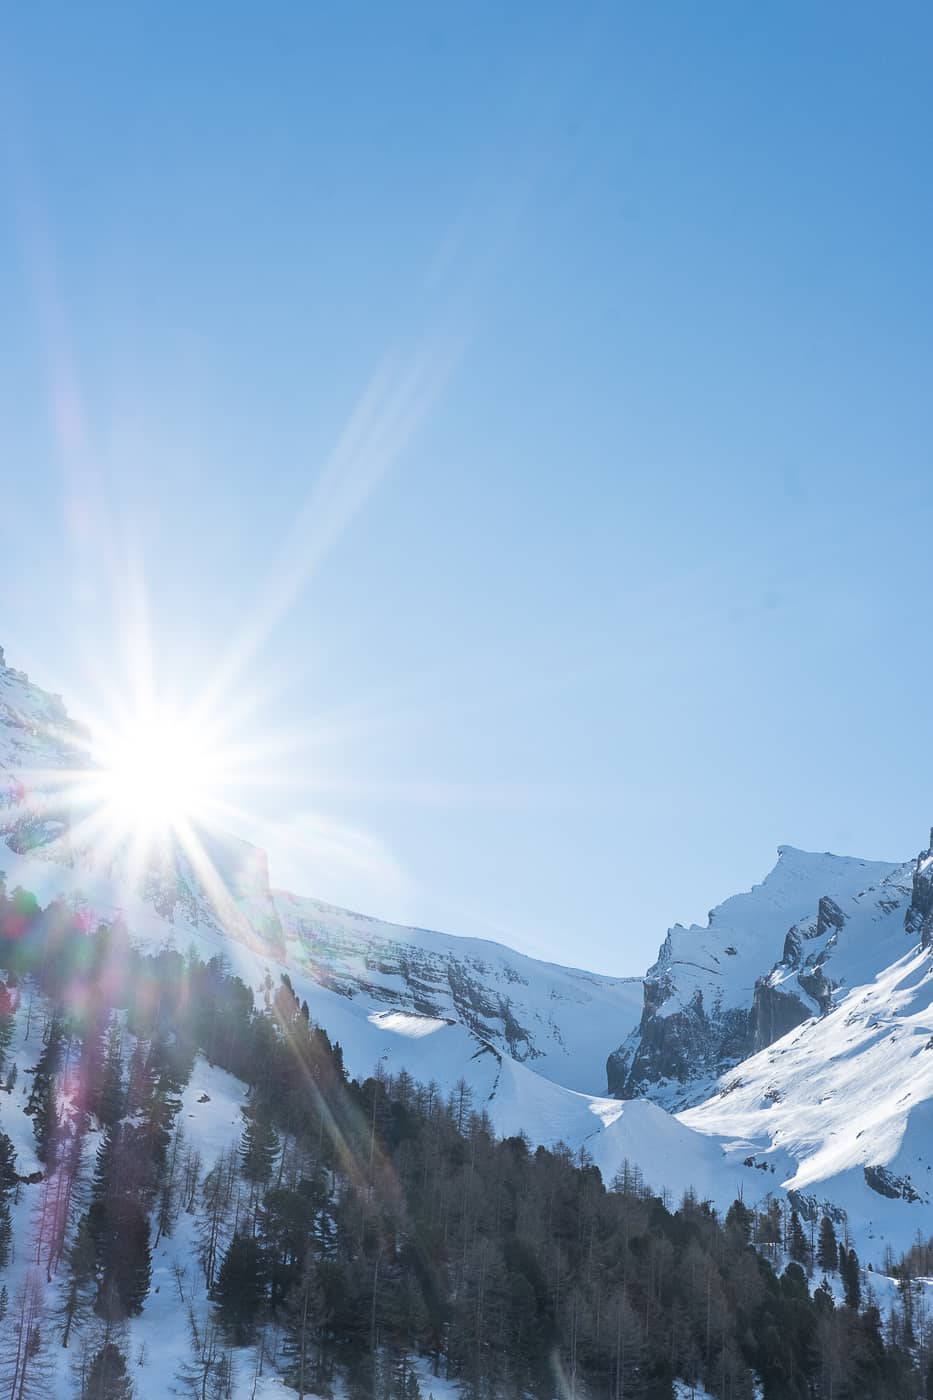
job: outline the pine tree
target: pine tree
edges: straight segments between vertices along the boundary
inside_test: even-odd
[[[18,1182],[18,1175],[16,1169],[16,1155],[12,1141],[4,1132],[0,1130],[0,1198],[6,1198],[15,1188]]]
[[[69,1275],[67,1284],[63,1291],[61,1311],[62,1325],[62,1346],[67,1349],[74,1325],[81,1322],[91,1307],[96,1289],[96,1262],[94,1241],[88,1215],[84,1214],[79,1221],[68,1254]]]
[[[118,1024],[113,1023],[108,1032],[101,1081],[93,1108],[102,1124],[106,1126],[114,1126],[124,1114],[126,1103],[126,1093],[123,1080],[123,1036]]]
[[[81,1393],[82,1400],[132,1400],[133,1390],[132,1384],[127,1373],[125,1357],[118,1347],[112,1342],[105,1342],[96,1354],[87,1374]]]
[[[36,1154],[40,1161],[46,1162],[52,1150],[55,1124],[55,1077],[60,1067],[64,1041],[61,1019],[56,1014],[50,1023],[45,1042],[35,1070],[33,1084],[24,1112],[33,1117],[33,1126],[37,1145]]]
[[[789,1256],[792,1260],[808,1270],[811,1260],[809,1243],[801,1223],[799,1215],[796,1209],[792,1209],[787,1244]]]
[[[751,1230],[754,1217],[752,1212],[741,1199],[735,1199],[729,1209],[726,1216],[726,1226],[736,1230],[743,1243],[747,1244],[751,1237]]]
[[[240,1154],[243,1174],[253,1185],[262,1185],[269,1181],[280,1147],[279,1136],[268,1113],[253,1111],[248,1115],[240,1149]]]
[[[827,1273],[835,1273],[839,1265],[839,1249],[834,1227],[830,1218],[824,1214],[820,1223],[816,1260],[818,1267]]]
[[[843,1283],[846,1306],[856,1312],[860,1306],[861,1294],[860,1267],[858,1258],[854,1249],[846,1250],[843,1244],[839,1250],[839,1270]]]
[[[285,1372],[288,1381],[298,1392],[299,1400],[305,1400],[306,1395],[317,1388],[317,1383],[320,1379],[319,1362],[319,1337],[324,1307],[323,1294],[314,1263],[309,1251],[305,1259],[300,1276],[288,1296],[285,1311],[285,1333],[283,1341],[283,1350],[286,1363]]]
[[[137,1200],[122,1196],[111,1196],[92,1203],[89,1213],[89,1227],[94,1242],[99,1282],[96,1310],[104,1318],[116,1320],[141,1313],[149,1289],[151,1276],[150,1228],[147,1212]]]
[[[12,1220],[9,1205],[6,1200],[0,1200],[0,1270],[6,1267],[10,1258],[12,1239]]]
[[[13,999],[5,982],[0,981],[0,1071],[2,1071],[13,1035],[14,1028]]]
[[[233,1237],[221,1264],[214,1292],[218,1306],[221,1323],[238,1345],[244,1345],[251,1340],[257,1315],[264,1297],[265,1287],[262,1254],[257,1239],[237,1232]]]

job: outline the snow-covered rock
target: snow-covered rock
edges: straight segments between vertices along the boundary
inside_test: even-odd
[[[794,928],[814,916],[821,940],[835,930],[831,908],[864,890],[892,881],[888,895],[903,899],[904,868],[885,863],[803,851],[782,845],[777,864],[763,882],[712,909],[706,927],[674,925],[669,931],[656,961],[646,974],[643,1011],[639,1025],[608,1059],[608,1091],[626,1098],[643,1093],[672,1108],[700,1101],[720,1073],[818,1008],[812,992],[803,1009],[787,1005],[790,990],[783,990],[784,1003],[755,994],[759,982],[788,953],[789,939],[812,936],[810,928],[794,936]],[[798,1000],[804,984],[797,980],[793,994]]]

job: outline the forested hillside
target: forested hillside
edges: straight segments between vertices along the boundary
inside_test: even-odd
[[[670,1397],[679,1379],[726,1400],[915,1396],[933,1391],[927,1358],[930,1326],[909,1275],[925,1271],[921,1252],[901,1261],[899,1290],[865,1272],[827,1218],[819,1228],[775,1200],[754,1211],[737,1200],[723,1220],[703,1201],[659,1199],[631,1167],[607,1184],[582,1152],[533,1150],[521,1136],[497,1141],[465,1082],[447,1097],[405,1075],[349,1080],[339,1050],[299,1003],[286,976],[251,990],[217,959],[138,951],[119,922],[89,930],[64,905],[40,908],[27,892],[0,893],[1,1123],[16,1110],[30,1119],[40,1171],[23,1171],[10,1135],[0,1136],[1,1396],[183,1394],[216,1397],[263,1394],[275,1375],[296,1393],[412,1400],[423,1390],[455,1384],[469,1400],[506,1396]],[[204,1062],[242,1082],[242,1114],[227,1146],[213,1157],[179,1110],[195,1066]],[[164,1336],[156,1355],[141,1326],[156,1306]]]

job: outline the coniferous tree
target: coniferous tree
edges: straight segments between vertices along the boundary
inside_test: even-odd
[[[787,1247],[791,1260],[808,1270],[811,1260],[809,1242],[803,1229],[797,1209],[792,1209],[788,1234]]]
[[[746,1244],[750,1241],[753,1221],[753,1212],[744,1203],[741,1199],[736,1199],[729,1208],[726,1217],[726,1226],[735,1229],[742,1242]]]
[[[89,1218],[86,1213],[79,1221],[68,1254],[69,1276],[63,1292],[61,1308],[62,1330],[61,1345],[67,1349],[74,1326],[84,1320],[92,1307],[97,1288],[95,1248]]]
[[[14,1003],[7,984],[0,979],[0,1072],[5,1067],[6,1059],[13,1036],[14,1026]]]
[[[252,1339],[256,1319],[265,1291],[262,1257],[258,1241],[249,1235],[235,1233],[221,1263],[214,1292],[222,1325],[237,1345],[243,1345]]]
[[[843,1284],[846,1305],[854,1311],[858,1310],[861,1299],[861,1291],[860,1268],[858,1257],[854,1249],[846,1249],[843,1244],[839,1250],[839,1270]]]
[[[9,1201],[18,1182],[15,1161],[15,1151],[12,1141],[4,1132],[0,1131],[0,1269],[4,1268],[9,1261],[12,1242],[12,1224]]]
[[[324,1296],[310,1249],[306,1254],[300,1273],[294,1283],[286,1301],[283,1349],[286,1364],[285,1373],[289,1383],[298,1392],[299,1400],[315,1390],[322,1378],[320,1366],[320,1332],[324,1317]]]
[[[16,1168],[16,1155],[12,1141],[5,1132],[0,1131],[0,1198],[7,1198],[17,1185],[18,1179]]]
[[[107,1033],[99,1090],[94,1099],[92,1107],[103,1126],[114,1126],[124,1114],[126,1103],[126,1094],[123,1078],[123,1035],[117,1023],[113,1023]]]
[[[257,1186],[267,1183],[280,1149],[279,1136],[268,1112],[254,1110],[248,1114],[241,1144],[240,1153],[243,1174],[247,1180]]]
[[[816,1260],[818,1267],[827,1273],[836,1273],[839,1263],[839,1249],[834,1227],[830,1218],[824,1214],[821,1220],[819,1232]]]
[[[56,1014],[50,1022],[45,1041],[34,1074],[33,1084],[24,1111],[33,1118],[33,1127],[37,1145],[36,1154],[40,1161],[46,1162],[52,1149],[55,1125],[55,1077],[60,1067],[64,1042],[64,1033],[60,1017]]]
[[[7,1200],[0,1198],[0,1270],[6,1267],[10,1259],[12,1240],[12,1221],[9,1204]]]
[[[100,1348],[94,1357],[84,1382],[81,1393],[82,1400],[132,1400],[133,1390],[132,1384],[127,1373],[125,1357],[117,1345],[111,1341],[107,1341]]]
[[[148,1291],[151,1274],[150,1228],[147,1207],[148,1164],[140,1159],[142,1140],[132,1125],[119,1124],[104,1133],[98,1152],[88,1218],[88,1229],[94,1247],[98,1288],[95,1308],[102,1317],[115,1320],[140,1313]]]

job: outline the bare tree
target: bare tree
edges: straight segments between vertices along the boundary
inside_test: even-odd
[[[51,1365],[44,1347],[42,1323],[43,1319],[43,1304],[42,1287],[37,1273],[33,1269],[26,1276],[14,1296],[0,1339],[0,1395],[5,1400],[38,1400],[49,1393]]]

